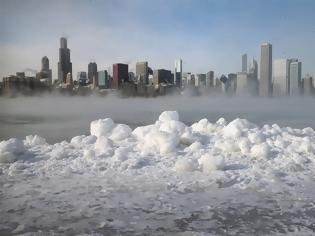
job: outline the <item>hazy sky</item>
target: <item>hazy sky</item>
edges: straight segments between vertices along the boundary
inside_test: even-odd
[[[260,44],[264,42],[269,42],[273,44],[273,58],[298,58],[303,62],[302,69],[304,74],[308,72],[315,76],[315,0],[102,0],[69,1],[63,0],[0,0],[0,73],[1,77],[31,68],[39,71],[41,58],[45,55],[49,57],[54,79],[57,75],[58,50],[60,36],[66,36],[68,40],[68,45],[71,50],[71,58],[73,65],[74,79],[77,71],[83,70],[87,71],[87,64],[91,61],[97,62],[99,69],[107,69],[114,63],[119,62],[130,63],[133,70],[135,61],[147,60],[153,69],[160,68],[173,69],[174,60],[180,57],[183,59],[183,70],[195,73],[214,70],[216,74],[241,71],[241,53],[247,53],[249,58],[254,57],[259,60]]]

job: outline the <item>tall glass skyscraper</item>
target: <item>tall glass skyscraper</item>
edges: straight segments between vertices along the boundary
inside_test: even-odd
[[[273,95],[276,96],[285,96],[289,94],[289,69],[290,61],[287,59],[278,59],[274,61],[273,70]]]
[[[259,95],[262,96],[267,97],[272,95],[272,45],[268,43],[266,43],[261,45],[261,51],[260,66],[260,70],[259,89]]]
[[[178,59],[180,60],[176,60],[175,63],[174,78],[174,82],[175,86],[179,87],[180,89],[182,86],[182,73],[183,75],[182,68],[182,59]]]
[[[67,39],[62,37],[63,38],[60,38],[59,58],[58,67],[58,80],[61,82],[66,83],[67,74],[70,73],[72,74],[72,64],[70,60],[70,49],[67,48]]]
[[[290,89],[290,95],[298,95],[301,93],[302,81],[301,74],[302,76],[302,63],[300,62],[294,61],[296,62],[291,62],[290,67],[290,76],[289,80],[290,82],[290,86],[289,91]]]

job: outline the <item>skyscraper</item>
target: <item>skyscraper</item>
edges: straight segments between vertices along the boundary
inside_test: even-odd
[[[47,56],[44,56],[41,61],[41,71],[49,71],[49,60]]]
[[[301,79],[302,69],[302,63],[297,61],[295,61],[290,63],[290,71],[289,76],[290,76],[289,80],[290,84],[290,95],[299,95],[301,92],[302,83]]]
[[[303,92],[304,96],[309,96],[313,95],[314,88],[313,83],[313,78],[309,75],[307,73],[303,79]]]
[[[239,95],[243,96],[248,95],[250,94],[250,90],[249,86],[250,82],[249,81],[250,79],[248,73],[244,72],[240,72],[238,73],[237,74],[237,81],[236,94]]]
[[[154,70],[153,73],[153,84],[156,85],[160,84],[161,83],[165,83],[170,84],[172,81],[171,75],[171,71],[163,69],[158,69],[160,70]]]
[[[77,80],[79,84],[79,86],[86,86],[87,84],[87,73],[84,71],[79,71],[81,72],[77,72]]]
[[[242,57],[242,72],[247,72],[247,54],[243,54]]]
[[[58,80],[61,82],[66,83],[67,74],[70,73],[72,74],[72,64],[70,60],[70,49],[67,48],[67,39],[62,37],[63,38],[60,38],[59,58],[58,67]]]
[[[205,88],[206,86],[206,74],[196,74],[195,81],[195,86],[197,87],[201,87]]]
[[[178,59],[180,60],[176,60],[175,63],[174,78],[174,82],[175,86],[181,88],[182,86],[182,73],[183,75],[182,68],[182,59]]]
[[[113,82],[111,86],[112,88],[117,89],[121,87],[121,83],[126,82],[127,82],[129,77],[128,70],[128,64],[124,64],[118,63],[117,64],[113,64]]]
[[[271,96],[272,94],[272,45],[268,43],[266,43],[261,45],[261,51],[260,66],[260,70],[259,89],[259,95],[264,97]]]
[[[207,71],[206,78],[206,87],[211,88],[215,87],[214,86],[214,71],[209,71],[208,73]]]
[[[258,80],[258,65],[256,60],[255,59],[251,59],[253,60],[251,61],[249,71],[250,77],[256,80]]]
[[[36,78],[41,79],[39,80],[44,80],[49,86],[52,85],[52,71],[53,70],[49,69],[49,60],[47,56],[44,56],[41,60],[41,70],[40,72],[36,74]]]
[[[103,71],[99,71],[98,74],[98,87],[101,89],[108,89],[110,87],[109,84],[109,76],[107,70],[101,70]]]
[[[136,77],[141,80],[138,82],[141,82],[145,84],[148,84],[149,82],[148,64],[148,62],[144,61],[146,62],[137,62],[136,65]]]
[[[88,65],[88,77],[89,83],[94,85],[96,88],[98,85],[98,79],[97,64],[94,62],[90,62]]]
[[[287,59],[276,59],[278,60],[274,60],[273,69],[273,95],[276,96],[284,96],[289,95],[289,69],[290,61]]]

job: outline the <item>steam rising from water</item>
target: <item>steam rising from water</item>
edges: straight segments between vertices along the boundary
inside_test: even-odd
[[[152,98],[129,98],[123,99],[112,96],[102,97],[57,97],[48,96],[44,97],[20,97],[12,99],[2,98],[0,101],[0,140],[7,139],[13,137],[22,138],[30,134],[37,134],[41,136],[46,137],[49,142],[54,142],[64,140],[70,140],[71,137],[82,134],[87,134],[89,129],[89,123],[93,120],[101,118],[110,117],[116,122],[127,124],[134,128],[140,125],[153,123],[158,115],[165,110],[178,110],[182,121],[188,125],[203,118],[207,118],[213,122],[222,117],[230,121],[238,117],[247,119],[260,125],[268,123],[271,124],[276,123],[282,126],[289,126],[297,128],[303,128],[309,126],[315,128],[315,100],[311,98],[281,98],[277,99],[245,97],[234,97],[212,96],[197,97],[179,96]]]

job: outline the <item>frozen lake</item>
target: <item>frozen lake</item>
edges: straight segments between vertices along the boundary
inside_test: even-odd
[[[26,235],[242,235],[311,235],[315,230],[314,220],[315,216],[315,135],[314,128],[315,108],[313,99],[267,99],[207,97],[198,98],[184,97],[174,97],[154,99],[136,99],[63,97],[51,98],[21,98],[0,100],[1,122],[0,129],[1,139],[6,140],[0,143],[0,235],[20,234]],[[47,139],[48,143],[38,136],[24,136],[35,133]],[[177,110],[178,112],[162,112],[164,110]],[[7,140],[12,137],[19,138]]]

